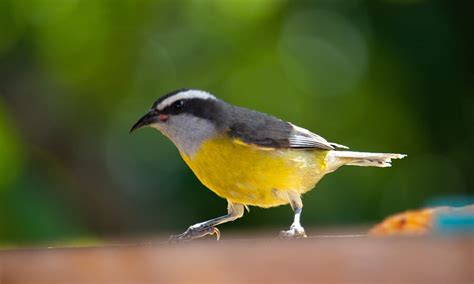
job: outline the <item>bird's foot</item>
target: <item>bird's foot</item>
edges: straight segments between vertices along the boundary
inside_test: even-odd
[[[306,236],[304,228],[299,224],[292,224],[289,230],[283,231],[280,232],[279,237],[283,239],[296,238],[304,238],[308,237]]]
[[[170,243],[174,243],[185,242],[190,241],[194,239],[203,237],[207,235],[216,235],[217,240],[221,239],[220,238],[220,231],[215,227],[206,227],[202,228],[191,226],[183,233],[178,235],[174,235],[170,236],[169,241]]]

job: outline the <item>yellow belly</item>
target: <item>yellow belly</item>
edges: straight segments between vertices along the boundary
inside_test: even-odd
[[[299,150],[289,149],[269,150],[247,145],[225,137],[220,137],[204,142],[195,154],[191,157],[181,153],[184,160],[203,184],[218,195],[235,203],[264,207],[278,206],[289,202],[289,196],[293,194],[302,194],[312,189],[315,185],[326,172],[326,166],[325,159],[328,151],[322,150]]]

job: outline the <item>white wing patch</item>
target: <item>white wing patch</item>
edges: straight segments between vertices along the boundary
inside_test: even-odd
[[[328,141],[322,137],[308,130],[295,125],[291,124],[293,128],[288,139],[290,147],[295,148],[319,148],[328,150],[332,150],[338,148],[348,149],[348,147],[346,146],[334,143]]]
[[[157,110],[160,111],[167,107],[171,105],[175,102],[179,100],[188,99],[192,99],[196,98],[201,99],[216,99],[215,96],[211,95],[211,94],[204,91],[198,90],[187,90],[178,93],[167,98],[158,104],[156,107]]]

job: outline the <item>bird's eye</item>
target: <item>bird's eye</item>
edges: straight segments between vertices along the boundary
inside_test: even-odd
[[[178,110],[179,110],[183,107],[184,103],[182,100],[180,100],[176,102],[175,105],[175,109]]]

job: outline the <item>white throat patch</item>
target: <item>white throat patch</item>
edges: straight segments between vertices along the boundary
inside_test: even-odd
[[[216,100],[215,96],[211,95],[211,94],[204,91],[198,90],[187,90],[178,93],[167,98],[157,105],[156,108],[159,112],[160,111],[169,106],[173,104],[174,102],[185,99],[191,99],[195,98],[202,99],[211,99]]]
[[[171,116],[166,123],[161,123],[151,124],[150,126],[157,129],[170,139],[175,144],[179,151],[184,153],[191,158],[196,152],[204,141],[217,135],[217,131],[214,124],[205,119],[186,114],[180,114],[182,115]]]

